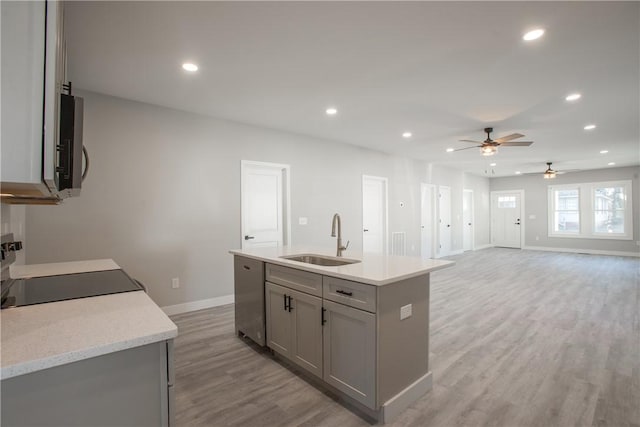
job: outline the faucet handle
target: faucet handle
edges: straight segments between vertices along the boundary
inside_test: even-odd
[[[343,249],[346,250],[349,246],[350,241],[348,240],[346,244]]]

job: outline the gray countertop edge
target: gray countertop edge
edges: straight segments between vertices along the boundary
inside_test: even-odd
[[[54,355],[55,356],[32,360],[7,366],[3,366],[0,370],[0,380],[4,380],[22,375],[31,373],[79,361],[141,346],[175,338],[178,331],[176,326],[170,330],[132,339],[107,344],[86,349],[82,349]]]

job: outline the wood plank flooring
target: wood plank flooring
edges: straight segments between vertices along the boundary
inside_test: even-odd
[[[571,254],[493,248],[454,257],[456,267],[432,273],[430,364],[434,379],[434,388],[405,411],[392,426],[579,426],[640,427],[640,259],[632,258]],[[236,426],[368,426],[367,422],[278,362],[266,351],[235,336],[233,324],[233,304],[172,317],[179,327],[175,353],[176,373],[176,421],[178,425]]]

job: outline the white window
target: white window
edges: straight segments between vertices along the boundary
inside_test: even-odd
[[[632,239],[633,234],[632,225],[631,181],[619,181],[615,182],[585,183],[567,185],[549,186],[549,236],[555,237],[595,238],[616,239]]]
[[[514,196],[498,196],[498,208],[515,208],[516,206],[516,197]]]

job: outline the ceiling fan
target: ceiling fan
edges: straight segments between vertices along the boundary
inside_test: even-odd
[[[552,169],[551,164],[552,166],[552,162],[546,162],[547,168],[542,174],[544,179],[552,179],[556,178],[557,175],[563,174],[568,172],[572,172],[579,171],[579,169],[575,169],[565,170],[560,171]],[[541,173],[539,172],[535,172],[531,173],[527,173],[524,175],[538,175]]]
[[[512,141],[525,136],[521,134],[516,133],[492,140],[489,133],[493,132],[493,128],[488,127],[483,130],[487,135],[486,140],[481,142],[472,140],[459,140],[462,142],[468,142],[476,144],[480,144],[473,147],[462,148],[453,151],[459,151],[474,148],[480,148],[482,155],[490,156],[496,153],[499,146],[530,146],[534,141]]]

